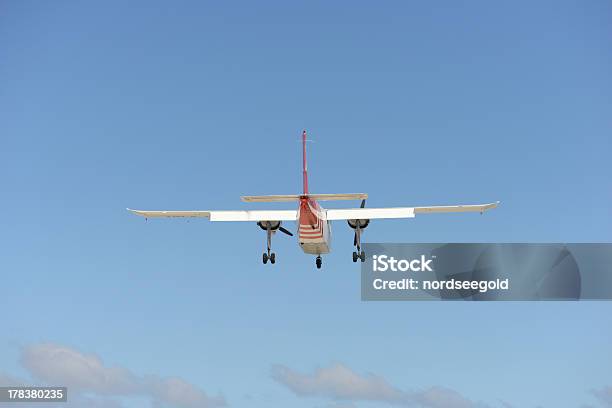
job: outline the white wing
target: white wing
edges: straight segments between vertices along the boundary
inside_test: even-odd
[[[440,206],[418,207],[373,208],[330,209],[326,212],[328,220],[370,219],[386,219],[409,218],[415,217],[415,214],[426,213],[464,212],[478,212],[482,213],[490,209],[496,208],[499,202],[494,203],[473,205]]]
[[[478,212],[482,213],[490,209],[496,208],[499,202],[486,204],[445,206],[411,207],[377,208],[327,209],[326,214],[328,220],[369,219],[384,219],[413,218],[415,214],[426,213],[467,212]],[[152,211],[127,209],[133,213],[147,218],[166,217],[205,217],[212,221],[295,221],[297,217],[297,210],[291,210],[223,211]]]
[[[396,208],[361,208],[339,209],[330,209],[326,210],[327,220],[369,219],[378,219],[409,218],[414,218],[414,208],[410,207],[398,207]]]
[[[418,214],[421,213],[438,213],[461,212],[478,212],[483,213],[488,210],[496,208],[500,202],[498,200],[497,202],[485,204],[467,205],[443,206],[414,207],[414,212]]]
[[[135,214],[148,218],[163,217],[203,217],[207,218],[211,221],[294,221],[297,219],[297,210],[245,211],[152,211],[134,210],[128,208],[128,210]]]

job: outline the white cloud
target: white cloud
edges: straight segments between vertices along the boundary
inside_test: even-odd
[[[284,385],[300,397],[323,397],[335,400],[380,402],[393,405],[428,408],[469,408],[486,407],[487,405],[469,400],[454,390],[442,387],[433,387],[420,391],[404,391],[391,385],[382,377],[372,374],[360,375],[343,364],[334,364],[328,367],[316,369],[312,374],[301,373],[282,365],[273,365],[271,374],[273,379]]]
[[[471,408],[479,406],[483,406],[469,400],[454,390],[437,386],[436,387],[432,387],[426,390],[414,393],[413,397],[414,401],[424,407],[433,408]]]
[[[142,391],[140,382],[129,370],[119,367],[105,367],[100,358],[92,354],[85,354],[71,348],[54,344],[46,343],[26,347],[22,350],[21,363],[33,376],[47,384],[67,386],[70,390],[77,391],[93,392],[98,394],[119,395],[131,395]]]
[[[608,386],[591,392],[593,393],[593,394],[604,407],[612,407],[612,386]]]
[[[324,406],[323,408],[357,408],[357,406],[351,402],[334,402]]]
[[[67,386],[69,399],[76,406],[89,406],[97,408],[121,408],[116,398],[125,396],[147,398],[151,400],[155,406],[173,408],[213,408],[227,406],[223,396],[211,397],[198,387],[179,378],[172,377],[142,376],[136,375],[126,368],[117,366],[107,367],[97,355],[84,353],[69,347],[50,343],[43,343],[22,348],[21,361],[22,365],[38,383],[56,386]],[[15,384],[15,379],[0,375],[0,381]]]
[[[179,378],[159,378],[151,377],[146,380],[147,388],[151,392],[157,401],[171,406],[175,406],[183,408],[197,408],[220,407],[227,405],[223,397],[210,397],[205,393],[193,385]]]
[[[302,396],[327,396],[337,399],[383,401],[400,401],[403,397],[403,393],[389,385],[383,378],[369,374],[362,376],[357,374],[342,364],[335,364],[326,368],[319,368],[311,375],[299,373],[281,365],[272,366],[272,377],[277,381],[285,385],[295,393]]]

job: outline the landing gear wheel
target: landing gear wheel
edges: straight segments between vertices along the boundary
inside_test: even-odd
[[[275,253],[271,253],[270,257],[269,257],[271,264],[275,264]]]
[[[320,269],[322,265],[322,259],[319,255],[316,259],[316,265],[317,269]]]
[[[263,253],[263,257],[262,258],[263,264],[267,264],[269,258],[267,253]]]
[[[357,262],[358,256],[357,252],[353,252],[352,255],[352,259],[354,263]]]
[[[359,256],[360,259],[362,263],[365,262],[366,256],[365,252],[362,250]]]

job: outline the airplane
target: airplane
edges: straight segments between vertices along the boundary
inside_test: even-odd
[[[183,211],[152,211],[127,209],[128,211],[146,218],[167,217],[203,217],[213,221],[255,222],[262,229],[266,231],[267,241],[267,251],[263,253],[262,260],[264,264],[276,262],[276,254],[271,251],[271,238],[278,230],[292,237],[291,232],[282,226],[283,222],[290,221],[297,222],[299,244],[304,253],[316,256],[316,266],[319,270],[323,264],[321,255],[331,253],[331,221],[344,220],[354,231],[353,247],[357,250],[352,253],[352,262],[365,262],[366,254],[361,248],[361,235],[372,219],[391,219],[414,218],[416,214],[462,212],[483,212],[498,207],[499,201],[487,204],[440,206],[412,207],[366,208],[365,205],[368,195],[364,193],[326,194],[313,194],[309,192],[306,153],[307,134],[305,129],[302,134],[302,165],[303,193],[286,195],[242,196],[242,201],[252,203],[279,202],[298,202],[297,210],[266,210],[212,211],[207,210]],[[359,208],[325,209],[319,205],[318,201],[335,201],[338,200],[362,200]]]

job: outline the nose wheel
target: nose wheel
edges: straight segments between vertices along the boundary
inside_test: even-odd
[[[322,265],[322,260],[321,256],[317,256],[316,261],[316,265],[317,269],[320,269]]]

